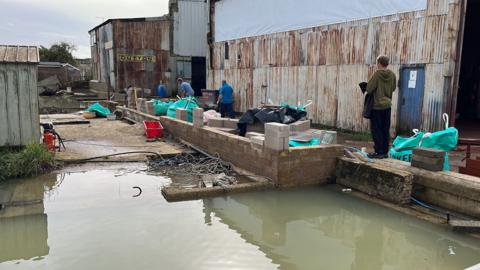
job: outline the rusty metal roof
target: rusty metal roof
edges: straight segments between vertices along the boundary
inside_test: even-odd
[[[160,21],[169,20],[169,16],[170,15],[166,14],[162,16],[152,17],[146,17],[126,18],[117,18],[109,19],[96,26],[88,31],[88,33],[89,33],[97,29],[98,28],[110,23],[114,21],[131,22],[136,22],[155,21]]]
[[[0,45],[0,63],[39,63],[39,56],[38,47],[34,46],[28,46],[6,45]]]

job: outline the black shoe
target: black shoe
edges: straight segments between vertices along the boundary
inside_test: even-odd
[[[384,159],[388,157],[386,154],[370,153],[366,156],[369,158],[374,159]]]

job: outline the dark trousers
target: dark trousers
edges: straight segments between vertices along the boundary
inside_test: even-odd
[[[371,131],[374,142],[374,149],[376,153],[381,154],[387,154],[388,152],[390,136],[389,132],[390,128],[391,120],[391,108],[383,110],[372,110],[371,115],[370,121],[371,125]]]
[[[232,119],[236,118],[235,117],[235,113],[233,109],[233,103],[220,103],[220,110],[221,116],[223,119],[226,115],[227,116]]]

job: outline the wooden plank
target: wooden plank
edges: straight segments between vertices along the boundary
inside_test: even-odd
[[[7,75],[4,66],[0,66],[0,128],[0,147],[4,146],[7,144],[9,136],[8,137],[9,131],[7,112]]]
[[[13,146],[17,146],[21,145],[20,126],[19,124],[20,122],[18,107],[19,108],[18,83],[18,74],[15,69],[15,65],[7,65],[7,89],[6,93],[7,101],[7,113],[6,115],[8,123],[7,126],[9,127],[8,140],[8,144]]]
[[[447,223],[455,230],[458,231],[474,233],[475,232],[480,232],[480,221],[468,220],[451,220]]]

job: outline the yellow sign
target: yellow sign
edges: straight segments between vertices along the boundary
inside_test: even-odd
[[[120,62],[148,62],[152,63],[156,62],[156,58],[155,56],[145,55],[135,55],[119,54],[118,57]]]

